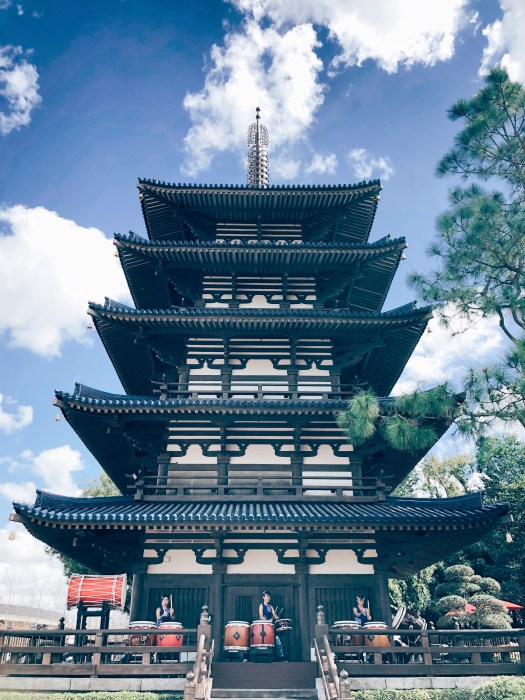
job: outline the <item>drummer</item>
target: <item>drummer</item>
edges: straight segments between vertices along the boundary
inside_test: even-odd
[[[174,619],[174,611],[173,607],[170,607],[170,599],[168,596],[164,595],[161,600],[161,604],[156,610],[156,622],[157,628],[161,623],[175,620]]]
[[[271,599],[271,595],[269,591],[263,591],[262,596],[262,601],[259,606],[259,619],[263,620],[279,620],[279,617],[270,603]],[[277,660],[282,662],[284,659],[284,655],[282,645],[280,638],[276,634],[275,639],[275,648]]]
[[[366,622],[371,620],[370,608],[365,606],[365,601],[364,596],[358,594],[356,598],[356,606],[352,609],[355,617],[355,621],[360,623],[362,627]]]

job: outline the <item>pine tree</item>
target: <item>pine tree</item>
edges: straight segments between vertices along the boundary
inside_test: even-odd
[[[410,282],[426,302],[438,304],[444,323],[457,314],[473,323],[482,318],[496,318],[510,348],[507,354],[496,366],[472,367],[464,382],[468,400],[460,426],[476,433],[482,425],[497,419],[516,420],[525,426],[525,298],[522,291],[525,287],[525,91],[522,85],[511,81],[505,70],[496,68],[486,77],[484,87],[469,100],[459,100],[450,110],[448,117],[463,124],[452,148],[441,160],[436,170],[439,176],[458,175],[466,185],[454,187],[449,193],[450,207],[437,221],[437,235],[428,252],[440,261],[440,267],[434,272],[425,276],[413,272]],[[497,186],[497,190],[489,192],[482,184],[487,181]]]

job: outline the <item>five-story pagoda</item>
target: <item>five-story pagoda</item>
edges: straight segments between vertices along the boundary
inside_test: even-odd
[[[268,135],[258,115],[249,132],[248,186],[175,185],[140,178],[138,188],[148,237],[116,235],[115,242],[136,308],[107,299],[104,305],[89,303],[89,313],[126,392],[118,396],[77,384],[72,394],[56,391],[56,402],[72,427],[124,495],[112,498],[70,498],[39,491],[34,505],[14,504],[15,515],[35,537],[101,573],[133,573],[132,619],[151,619],[161,593],[171,593],[176,614],[185,626],[195,626],[202,604],[209,604],[217,644],[227,620],[253,620],[263,588],[271,588],[274,602],[294,623],[291,658],[308,660],[317,604],[323,604],[328,622],[349,617],[358,590],[369,598],[374,618],[390,622],[387,576],[405,577],[479,538],[506,514],[506,505],[484,505],[479,494],[451,499],[404,499],[387,496],[424,454],[395,451],[376,436],[354,450],[335,420],[354,391],[367,386],[387,398],[430,319],[430,309],[408,305],[389,311],[381,311],[406,243],[403,238],[368,241],[382,185],[377,180],[349,186],[268,186]],[[436,419],[432,425],[439,435],[449,426]]]

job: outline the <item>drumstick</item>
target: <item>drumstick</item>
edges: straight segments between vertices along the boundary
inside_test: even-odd
[[[170,609],[173,609],[172,596],[172,594],[170,594]]]

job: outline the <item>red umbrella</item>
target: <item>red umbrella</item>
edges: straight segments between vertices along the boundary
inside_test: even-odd
[[[524,609],[524,606],[510,602],[501,600],[499,602],[503,603],[508,610],[513,610]]]

